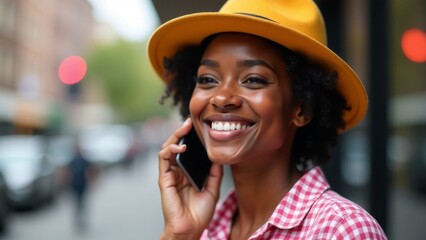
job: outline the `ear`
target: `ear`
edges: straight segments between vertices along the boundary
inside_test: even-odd
[[[292,123],[296,126],[298,127],[302,127],[306,125],[312,120],[312,116],[305,113],[304,112],[300,104],[297,104],[297,105],[294,112],[293,119]]]

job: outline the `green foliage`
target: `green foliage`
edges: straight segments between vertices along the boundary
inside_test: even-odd
[[[95,46],[88,59],[88,78],[92,81],[99,81],[103,87],[109,103],[115,111],[118,121],[130,123],[143,120],[150,116],[156,115],[160,115],[164,116],[168,114],[168,109],[159,105],[158,101],[162,94],[164,86],[163,84],[154,73],[149,64],[145,51],[145,44],[129,42],[121,40],[109,45],[101,45]]]

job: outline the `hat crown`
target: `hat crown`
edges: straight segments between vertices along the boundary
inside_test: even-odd
[[[308,36],[325,45],[327,44],[326,30],[322,14],[313,0],[228,0],[222,7],[219,12],[227,14],[245,14],[267,19],[272,21],[282,26],[293,30]]]

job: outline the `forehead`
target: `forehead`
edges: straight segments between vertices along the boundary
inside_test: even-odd
[[[209,55],[216,52],[219,49],[223,49],[227,51],[231,54],[245,52],[253,54],[268,56],[280,56],[281,52],[282,52],[276,43],[258,36],[242,33],[222,33],[213,36],[209,39],[204,55],[208,54]]]

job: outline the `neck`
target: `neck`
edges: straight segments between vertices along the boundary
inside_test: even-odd
[[[237,199],[238,199],[238,211],[235,215],[232,230],[232,239],[247,239],[251,234],[265,223],[270,217],[274,210],[296,181],[303,175],[297,171],[295,167],[290,167],[289,164],[284,164],[282,160],[276,164],[270,164],[260,169],[257,167],[249,170],[243,169],[239,166],[233,166],[232,169]]]

